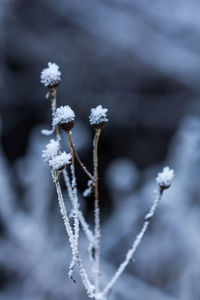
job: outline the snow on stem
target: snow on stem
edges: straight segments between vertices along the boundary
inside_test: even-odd
[[[76,182],[75,169],[74,158],[74,154],[73,149],[71,145],[70,140],[71,135],[70,131],[67,131],[67,135],[70,149],[71,155],[71,159],[72,163],[71,166],[71,170],[72,180],[71,187],[73,202],[73,212],[74,230],[74,237],[76,246],[78,249],[79,230],[79,219],[78,214],[79,216],[78,210],[79,212],[79,206],[77,193]],[[74,257],[72,257],[72,261],[69,268],[69,272],[68,274],[72,279],[72,275],[75,262]]]
[[[75,240],[71,226],[69,220],[64,202],[64,201],[61,188],[59,183],[59,179],[58,178],[59,172],[53,172],[52,170],[52,174],[53,180],[55,184],[58,197],[59,207],[60,205],[60,211],[63,218],[64,223],[69,239],[70,245],[72,250],[72,254],[74,261],[76,261],[82,280],[85,288],[89,297],[93,296],[94,287],[90,282],[87,275],[85,270],[82,264],[82,262],[79,256],[78,248]]]
[[[78,210],[78,215],[80,223],[85,234],[89,242],[93,245],[94,243],[94,236],[92,232],[89,228],[89,225],[85,219],[81,210]],[[66,186],[69,198],[72,204],[73,210],[74,208],[74,199],[71,186],[69,177],[66,169],[65,169],[63,170],[62,171],[63,175],[65,184]]]
[[[101,131],[101,129],[97,128],[95,130],[95,135],[93,143],[93,155],[94,173],[95,193],[95,206],[94,210],[95,226],[95,246],[94,265],[95,287],[95,292],[98,293],[99,289],[99,280],[100,274],[99,270],[100,258],[100,239],[101,235],[100,228],[100,215],[99,202],[98,183],[98,143]]]
[[[132,259],[134,254],[142,240],[147,229],[158,205],[161,199],[162,195],[162,191],[159,187],[159,191],[157,192],[156,190],[156,196],[154,201],[148,213],[146,214],[144,223],[143,224],[141,231],[139,233],[136,237],[133,243],[131,248],[128,251],[126,255],[125,260],[121,263],[113,277],[112,277],[110,281],[103,290],[103,291],[99,293],[96,295],[96,299],[102,299],[108,292],[120,276],[127,266]]]
[[[55,113],[57,105],[56,94],[56,87],[51,87],[53,88],[49,88],[49,92],[47,94],[47,98],[51,97],[51,106],[52,120]],[[56,130],[56,136],[58,141],[59,140],[60,142],[59,127],[57,124],[56,126],[52,124],[52,128],[53,129],[49,130],[44,129],[40,132],[45,135],[50,135],[54,133]]]

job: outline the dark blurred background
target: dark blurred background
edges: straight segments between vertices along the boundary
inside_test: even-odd
[[[0,275],[0,300],[31,299],[78,299],[82,292],[80,283],[79,294],[67,277],[66,250],[62,250],[64,237],[62,225],[57,229],[58,214],[53,186],[50,188],[50,171],[40,158],[41,149],[48,140],[40,134],[41,128],[50,128],[51,122],[50,101],[45,99],[46,89],[40,83],[40,72],[49,62],[57,62],[62,72],[62,81],[58,89],[58,105],[70,105],[76,114],[77,126],[74,130],[75,143],[86,165],[91,169],[92,139],[93,132],[87,123],[91,107],[95,107],[99,104],[108,108],[109,123],[105,126],[100,143],[100,175],[102,179],[100,184],[102,217],[106,231],[119,230],[110,226],[115,223],[117,216],[113,213],[122,202],[119,198],[128,197],[139,198],[132,217],[136,218],[133,232],[129,229],[114,242],[105,237],[105,262],[119,263],[127,248],[119,250],[119,260],[112,259],[112,251],[124,239],[129,247],[132,234],[137,233],[143,213],[149,208],[151,197],[141,205],[142,194],[149,195],[153,189],[152,182],[157,173],[164,164],[171,163],[173,168],[180,168],[180,175],[186,174],[177,190],[183,191],[182,184],[189,195],[185,202],[190,204],[184,209],[183,216],[190,207],[192,211],[199,208],[198,183],[199,150],[200,80],[200,23],[199,18],[200,4],[198,0],[163,1],[125,0],[56,0],[0,0],[0,99],[2,174],[0,193],[1,228],[0,266],[2,271]],[[116,293],[111,294],[110,299],[140,300],[149,295],[148,299],[171,300],[200,300],[200,291],[195,287],[182,292],[182,283],[188,282],[189,271],[185,272],[185,264],[180,260],[177,268],[163,271],[163,264],[159,265],[159,271],[153,272],[143,255],[144,266],[138,262],[138,266],[129,270],[131,276],[124,278]],[[29,228],[33,239],[38,233],[35,224],[45,219],[46,233],[52,229],[57,237],[57,230],[61,232],[59,251],[63,253],[60,263],[56,261],[51,271],[42,267],[30,274],[32,266],[43,260],[43,250],[44,236],[40,241],[30,240],[29,232],[18,237],[23,228]],[[181,242],[178,249],[169,249],[168,254],[174,257],[168,260],[161,248],[158,257],[165,256],[168,264],[173,265],[182,246]],[[173,244],[177,237],[172,237],[177,225],[177,210],[169,205],[174,215],[174,224],[166,241]],[[85,212],[91,223],[93,199],[83,200]],[[80,194],[85,189],[86,181],[81,170],[77,171]],[[158,229],[151,251],[155,253],[159,239],[161,228]],[[192,270],[191,264],[186,258],[192,256],[189,250],[183,250],[184,258]],[[44,197],[51,198],[51,206],[48,210],[42,201]],[[59,275],[51,282],[48,274],[54,274],[57,267]],[[195,244],[187,242],[187,237],[182,237],[183,244],[189,245],[191,250]],[[199,209],[196,224],[190,225],[192,233],[197,226],[199,217]],[[129,218],[125,216],[130,207],[127,203],[124,220],[128,224]],[[198,234],[194,236],[196,250],[199,244]],[[131,293],[123,294],[126,289],[129,281]],[[30,244],[38,245],[36,255]],[[184,183],[193,178],[190,188]],[[189,220],[182,218],[178,224],[184,224]],[[53,230],[48,223],[54,218]],[[53,289],[62,280],[61,288]],[[56,236],[50,248],[55,247]],[[59,273],[59,265],[63,267],[62,274]],[[49,263],[54,259],[49,253]],[[133,294],[131,279],[135,285]],[[41,277],[38,282],[33,284],[34,280]],[[182,170],[184,163],[189,167]],[[151,273],[146,272],[147,264]],[[182,231],[177,229],[178,237]],[[36,259],[30,262],[30,256]],[[8,252],[10,259],[6,261]],[[170,216],[166,223],[170,222]]]

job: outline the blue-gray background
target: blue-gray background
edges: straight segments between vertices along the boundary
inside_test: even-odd
[[[114,287],[109,299],[139,300],[148,298],[158,300],[200,300],[200,290],[198,283],[200,272],[200,240],[199,236],[200,220],[199,176],[200,166],[200,42],[199,1],[145,0],[67,0],[0,0],[0,107],[1,129],[0,188],[0,300],[27,299],[44,300],[85,298],[78,274],[76,286],[67,278],[67,267],[70,262],[70,254],[57,204],[54,188],[51,182],[50,171],[40,157],[41,151],[48,139],[40,135],[41,128],[50,128],[50,103],[45,98],[46,90],[40,83],[39,73],[49,61],[58,63],[62,72],[62,81],[58,91],[58,105],[68,104],[75,110],[77,122],[73,132],[75,143],[88,168],[92,169],[92,130],[88,125],[88,116],[91,107],[101,104],[109,109],[109,122],[103,131],[100,143],[100,194],[102,213],[102,285],[106,283],[124,256],[140,226],[153,198],[154,179],[159,170],[167,164],[175,169],[176,177],[171,190],[167,191],[151,227],[136,255],[135,260]],[[93,198],[82,199],[81,194],[87,182],[81,170],[77,170],[81,202],[86,216],[92,225]],[[83,256],[87,260],[87,246],[82,235],[81,239]]]

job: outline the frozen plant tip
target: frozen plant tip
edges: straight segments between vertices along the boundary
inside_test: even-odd
[[[69,105],[65,105],[67,106],[61,106],[57,108],[54,114],[53,119],[53,126],[60,125],[64,130],[68,131],[72,129],[74,125],[75,114],[73,110],[71,109]]]
[[[49,143],[45,147],[47,148],[42,151],[42,157],[43,157],[45,162],[49,162],[49,160],[50,160],[59,154],[59,142],[53,139],[51,139]]]
[[[158,173],[158,175],[156,179],[157,182],[162,190],[169,188],[173,179],[174,179],[174,170],[169,168],[170,167],[164,167],[162,172],[160,173]]]
[[[62,152],[62,153],[54,157],[48,162],[50,166],[51,166],[54,171],[59,171],[63,169],[64,169],[67,164],[70,164],[71,156],[71,154],[67,154],[66,152]]]
[[[59,70],[59,66],[55,63],[48,62],[48,67],[42,70],[40,77],[41,81],[40,82],[44,84],[45,87],[53,88],[57,86],[60,83],[61,79],[61,71]]]
[[[98,105],[96,108],[92,108],[91,111],[91,113],[89,117],[90,124],[92,125],[96,128],[102,128],[103,124],[104,125],[107,121],[108,123],[107,114],[108,109],[107,108],[103,108],[102,105]]]

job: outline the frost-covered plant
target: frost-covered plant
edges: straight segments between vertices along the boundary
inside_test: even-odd
[[[144,218],[144,223],[139,233],[134,240],[131,247],[126,254],[124,261],[120,264],[116,272],[104,288],[101,287],[100,280],[100,242],[101,236],[98,179],[98,145],[101,131],[106,122],[108,122],[107,113],[108,109],[99,104],[96,108],[92,108],[89,117],[90,124],[94,128],[95,132],[93,143],[93,173],[89,172],[81,160],[74,145],[72,137],[72,129],[74,125],[75,117],[75,112],[67,105],[56,108],[56,89],[61,79],[61,72],[56,64],[49,63],[47,68],[41,72],[41,81],[49,90],[47,96],[51,98],[52,104],[52,125],[53,127],[51,131],[43,130],[42,133],[46,135],[52,134],[56,130],[56,140],[51,139],[49,143],[43,151],[42,156],[51,168],[52,177],[56,188],[60,210],[71,247],[72,259],[69,269],[69,277],[75,282],[73,275],[75,263],[77,266],[84,286],[89,297],[95,299],[105,299],[113,285],[125,269],[129,262],[133,260],[134,254],[142,240],[160,201],[164,190],[169,188],[174,177],[174,171],[166,166],[161,173],[159,173],[156,179],[157,184],[157,188],[154,201],[148,212]],[[84,193],[85,197],[94,192],[94,232],[92,232],[80,209],[79,201],[77,191],[77,184],[75,168],[75,157],[88,178],[88,186]],[[86,271],[79,252],[79,238],[80,224],[89,243],[89,249],[92,262],[92,274],[89,276]],[[69,213],[66,208],[59,179],[62,173],[72,207],[72,211]],[[59,126],[67,133],[67,138],[70,150],[70,153],[62,152],[61,150]],[[73,216],[73,226],[70,221],[70,216]],[[67,165],[71,165],[68,171]]]
[[[41,83],[42,83],[47,87],[54,87],[58,85],[60,83],[61,79],[61,73],[57,64],[49,62],[48,65],[48,67],[42,70],[41,75]]]

